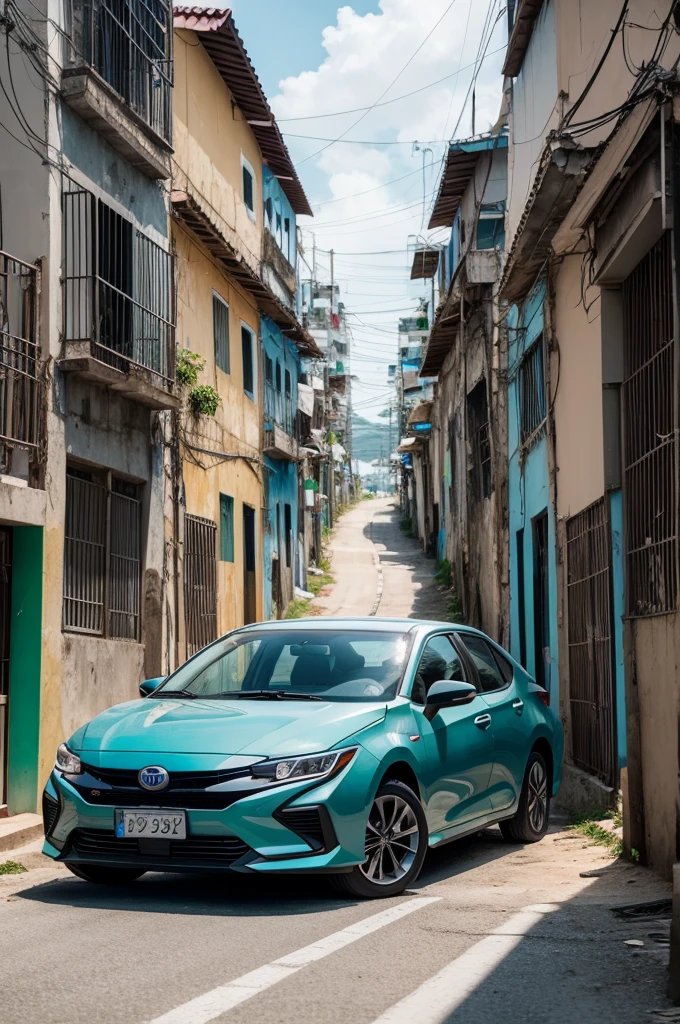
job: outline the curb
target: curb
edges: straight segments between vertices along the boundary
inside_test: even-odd
[[[42,821],[40,821],[20,826],[4,834],[0,834],[0,854],[17,849],[25,845],[38,838],[42,838],[44,833]],[[6,822],[11,819],[5,819]]]
[[[371,541],[373,545],[373,557],[374,563],[378,576],[378,581],[375,601],[368,616],[376,616],[378,610],[381,602],[384,588],[384,574],[379,554],[372,537],[373,527],[373,520],[371,520],[369,533]]]

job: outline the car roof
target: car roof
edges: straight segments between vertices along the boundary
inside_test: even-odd
[[[341,630],[358,630],[388,632],[397,632],[412,631],[422,628],[456,631],[463,627],[449,622],[394,617],[386,618],[365,616],[361,617],[322,617],[317,617],[267,621],[240,627],[238,631],[278,630],[289,631],[298,629]]]

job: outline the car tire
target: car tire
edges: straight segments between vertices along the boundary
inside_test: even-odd
[[[546,833],[548,828],[550,804],[549,775],[545,760],[539,752],[533,750],[528,761],[516,815],[510,819],[500,822],[501,833],[507,841],[515,843],[532,843],[540,841]]]
[[[364,863],[353,868],[351,872],[332,876],[330,881],[336,890],[347,896],[366,899],[384,898],[398,895],[416,880],[421,870],[428,845],[428,829],[425,814],[418,796],[404,782],[390,781],[383,784],[378,791],[369,814],[366,832],[366,848],[368,855]]]
[[[77,877],[95,884],[124,885],[135,881],[145,873],[144,869],[111,868],[101,865],[74,865],[66,862],[65,866]]]

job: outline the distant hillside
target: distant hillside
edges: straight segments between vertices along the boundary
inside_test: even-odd
[[[352,417],[352,457],[368,463],[381,457],[381,444],[383,457],[387,457],[389,450],[389,421],[371,422],[355,414]],[[396,445],[398,439],[396,433],[396,425],[393,421],[392,438],[392,446]]]

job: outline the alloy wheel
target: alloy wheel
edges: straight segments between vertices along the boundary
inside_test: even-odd
[[[386,795],[377,797],[371,809],[367,825],[365,844],[366,860],[360,867],[362,874],[373,883],[380,885],[392,884],[405,876],[412,866],[417,854],[420,840],[420,832],[415,813],[407,801],[398,796]]]
[[[528,799],[527,810],[529,822],[534,831],[538,833],[542,832],[545,826],[547,813],[547,777],[543,764],[539,761],[535,761],[531,767],[528,782]]]

